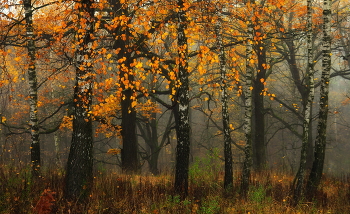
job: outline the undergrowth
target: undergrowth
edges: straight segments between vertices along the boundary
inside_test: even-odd
[[[43,176],[40,181],[33,182],[30,177],[29,169],[24,169],[17,171],[12,168],[0,167],[0,213],[11,213],[15,214],[28,213],[65,213],[99,213],[103,214],[130,213],[177,213],[181,214],[192,213],[205,214],[228,213],[347,213],[350,209],[350,178],[346,176],[340,178],[324,177],[321,187],[314,201],[310,202],[302,201],[296,208],[289,205],[290,186],[293,180],[293,176],[267,172],[253,175],[249,192],[246,199],[239,197],[239,179],[235,179],[235,184],[231,194],[227,194],[223,189],[223,173],[212,171],[208,172],[209,168],[203,171],[200,167],[196,168],[197,172],[191,172],[189,191],[189,195],[185,200],[181,200],[179,196],[173,194],[173,179],[171,175],[164,174],[157,176],[132,176],[113,173],[99,172],[95,174],[93,190],[86,204],[67,203],[63,198],[64,175],[61,171],[47,170],[43,172]],[[239,178],[239,174],[234,177]]]

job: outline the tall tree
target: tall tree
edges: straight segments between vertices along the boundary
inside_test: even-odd
[[[29,90],[30,98],[30,121],[29,126],[30,124],[31,142],[31,155],[32,175],[36,177],[40,175],[40,166],[41,162],[40,153],[39,130],[38,121],[38,94],[36,64],[36,55],[35,38],[33,24],[33,9],[31,0],[24,0],[23,4],[25,11],[26,31],[27,49],[29,58],[28,69],[28,75],[30,92]]]
[[[253,159],[254,167],[257,171],[261,171],[266,167],[267,161],[267,157],[266,152],[267,152],[265,140],[265,120],[264,97],[263,93],[264,93],[267,76],[267,55],[266,57],[267,50],[267,46],[263,40],[263,28],[261,27],[261,23],[258,17],[256,17],[254,25],[256,29],[254,32],[256,40],[255,50],[257,57],[257,71],[255,77],[253,80],[253,107],[254,105],[253,121],[254,121],[252,130],[254,134],[252,145],[253,149]]]
[[[91,114],[92,97],[93,79],[93,53],[94,13],[93,0],[79,0],[74,3],[78,9],[77,29],[76,54],[75,59],[76,81],[74,89],[74,102],[73,125],[73,129],[71,145],[68,159],[67,168],[65,194],[65,198],[69,200],[84,200],[89,194],[91,190],[93,179],[93,155],[92,151],[93,147],[92,119]]]
[[[319,113],[317,131],[318,132],[315,143],[315,150],[314,159],[308,182],[306,187],[309,198],[313,197],[320,183],[322,176],[324,164],[326,144],[326,132],[327,126],[328,108],[328,101],[329,87],[331,64],[331,6],[332,0],[323,0],[323,33],[322,66],[322,70],[320,90]]]
[[[314,71],[313,66],[314,68],[313,56],[312,33],[312,0],[307,0],[307,57],[306,80],[306,88],[308,89],[307,94],[308,92],[308,98],[303,110],[303,135],[301,152],[299,169],[295,177],[296,185],[294,188],[293,202],[296,206],[301,198],[304,181],[305,172],[306,168],[307,154],[309,143],[311,136],[309,135],[311,126],[310,122],[312,117],[311,112],[312,105],[314,98]]]
[[[129,16],[128,5],[126,2],[118,0],[110,0],[113,18],[118,18],[122,20],[113,30],[112,34],[116,36],[113,46],[113,50],[119,50],[117,56],[120,85],[122,89],[121,102],[121,111],[122,115],[121,127],[122,131],[121,131],[123,147],[121,153],[121,164],[122,170],[126,173],[137,173],[139,168],[138,153],[138,147],[136,133],[136,111],[133,103],[136,98],[134,91],[130,86],[134,81],[134,76],[132,72],[133,55],[135,50],[133,50],[135,44],[130,43],[133,39],[130,31],[127,25],[131,23],[132,17]]]
[[[228,102],[227,84],[226,67],[226,61],[225,50],[223,41],[222,28],[222,23],[221,12],[217,8],[217,20],[215,28],[215,32],[217,37],[217,41],[219,52],[220,75],[221,87],[221,94],[222,116],[223,125],[224,141],[224,153],[225,165],[224,186],[225,190],[230,190],[233,186],[233,169],[232,160],[233,162],[231,143],[232,141],[230,133],[230,125],[229,121]]]
[[[246,69],[244,91],[245,110],[244,117],[244,124],[243,129],[245,133],[245,138],[246,144],[244,150],[244,157],[242,177],[241,184],[241,193],[243,197],[246,197],[249,187],[249,182],[251,173],[252,159],[252,120],[251,122],[252,116],[252,92],[253,88],[252,86],[253,66],[254,60],[252,59],[253,55],[253,46],[252,48],[253,40],[253,24],[251,20],[253,12],[250,10],[253,9],[248,7],[248,9],[251,13],[248,18],[247,25],[248,29],[247,30],[248,37],[246,41]]]
[[[178,77],[179,85],[177,91],[177,97],[178,103],[176,107],[177,109],[175,116],[176,117],[177,125],[176,131],[177,135],[175,181],[174,186],[176,194],[181,195],[184,199],[188,194],[188,175],[189,165],[190,143],[190,136],[189,113],[189,82],[188,78],[189,74],[188,63],[188,48],[186,34],[185,34],[187,26],[187,17],[186,13],[187,11],[184,0],[178,0],[177,3],[178,10],[177,14],[178,22],[177,32],[178,58]]]

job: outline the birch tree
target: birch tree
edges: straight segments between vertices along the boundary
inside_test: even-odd
[[[293,201],[294,205],[297,205],[303,192],[302,191],[304,182],[305,172],[306,168],[307,154],[309,143],[311,137],[309,134],[309,130],[311,125],[310,122],[312,117],[311,112],[312,105],[314,98],[314,68],[313,70],[314,64],[313,60],[312,25],[312,0],[307,0],[307,63],[306,81],[307,83],[306,88],[308,89],[307,94],[308,98],[303,110],[303,135],[301,153],[299,169],[296,175],[294,183],[296,182],[296,187],[295,185],[294,190]]]
[[[32,175],[36,177],[40,175],[40,166],[41,162],[40,153],[39,130],[38,121],[38,96],[36,64],[36,55],[35,38],[33,26],[33,9],[31,0],[24,0],[23,5],[25,10],[26,32],[27,49],[29,58],[28,69],[29,88],[30,100],[30,120],[29,122],[31,138],[31,145],[30,149],[31,153],[31,157]]]
[[[315,150],[314,159],[312,167],[307,184],[306,189],[309,197],[312,198],[320,183],[322,176],[324,164],[326,144],[326,131],[327,127],[328,105],[329,83],[330,79],[331,61],[331,0],[323,0],[323,33],[322,68],[322,72],[320,90],[319,113],[317,131],[318,132],[315,143]]]
[[[225,50],[223,42],[222,27],[222,21],[221,12],[217,8],[217,13],[218,19],[216,23],[215,30],[217,37],[217,41],[219,52],[220,75],[221,87],[221,94],[222,116],[223,125],[224,141],[224,153],[225,165],[224,186],[225,190],[230,190],[233,186],[233,179],[232,152],[231,143],[232,141],[230,133],[230,125],[229,120],[228,103],[227,105],[228,99],[227,86],[226,65],[226,61]]]
[[[176,118],[177,116],[177,127],[176,131],[177,135],[176,160],[175,182],[174,186],[176,194],[181,195],[184,199],[188,194],[188,176],[189,164],[190,142],[189,110],[189,82],[188,78],[189,74],[188,69],[188,49],[187,40],[185,32],[187,27],[187,20],[185,2],[184,0],[178,0],[177,2],[178,10],[177,14],[178,22],[177,32],[178,58],[178,77],[179,85],[177,91],[177,97],[178,101]]]
[[[253,41],[253,24],[251,20],[252,15],[248,17],[249,21],[247,21],[247,28],[248,26],[247,33],[248,37],[246,41],[246,69],[244,91],[244,105],[245,103],[244,124],[243,129],[245,134],[245,138],[246,144],[244,150],[244,157],[242,177],[241,184],[241,192],[243,197],[246,197],[249,187],[249,181],[251,173],[252,159],[252,120],[251,122],[252,114],[252,81],[254,60],[252,59],[253,55],[253,49],[252,45]],[[247,7],[249,8],[251,12],[251,8]]]

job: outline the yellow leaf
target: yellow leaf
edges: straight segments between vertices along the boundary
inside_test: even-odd
[[[230,129],[234,130],[234,128],[232,124],[228,125],[230,126]]]
[[[131,107],[134,108],[136,106],[137,102],[135,101],[134,100],[131,104]]]
[[[109,149],[107,152],[107,154],[111,154],[115,155],[120,154],[121,150],[119,149]]]
[[[142,62],[138,62],[135,67],[138,68],[142,68],[143,64]]]
[[[112,54],[107,54],[106,59],[110,59],[112,56]]]
[[[1,117],[1,122],[4,123],[5,123],[7,119],[5,117]]]

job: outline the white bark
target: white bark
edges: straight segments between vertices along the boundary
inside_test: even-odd
[[[245,137],[246,143],[244,150],[245,158],[243,165],[242,182],[242,191],[243,195],[246,195],[248,190],[250,176],[252,163],[252,141],[251,137],[252,135],[251,131],[252,127],[252,86],[253,67],[252,63],[253,49],[252,45],[253,41],[253,25],[250,19],[248,22],[248,28],[247,32],[248,36],[246,43],[246,66],[245,83],[244,87],[245,105],[244,124],[243,129],[245,133]],[[249,18],[253,17],[253,12]]]
[[[31,0],[24,0],[23,3],[25,11],[27,48],[29,58],[28,67],[29,90],[30,100],[30,111],[29,113],[30,119],[29,123],[31,136],[31,157],[32,171],[34,176],[39,176],[40,172],[40,147],[39,138],[38,115],[38,98],[37,85],[36,62],[36,53],[35,40],[32,17],[33,9]]]

